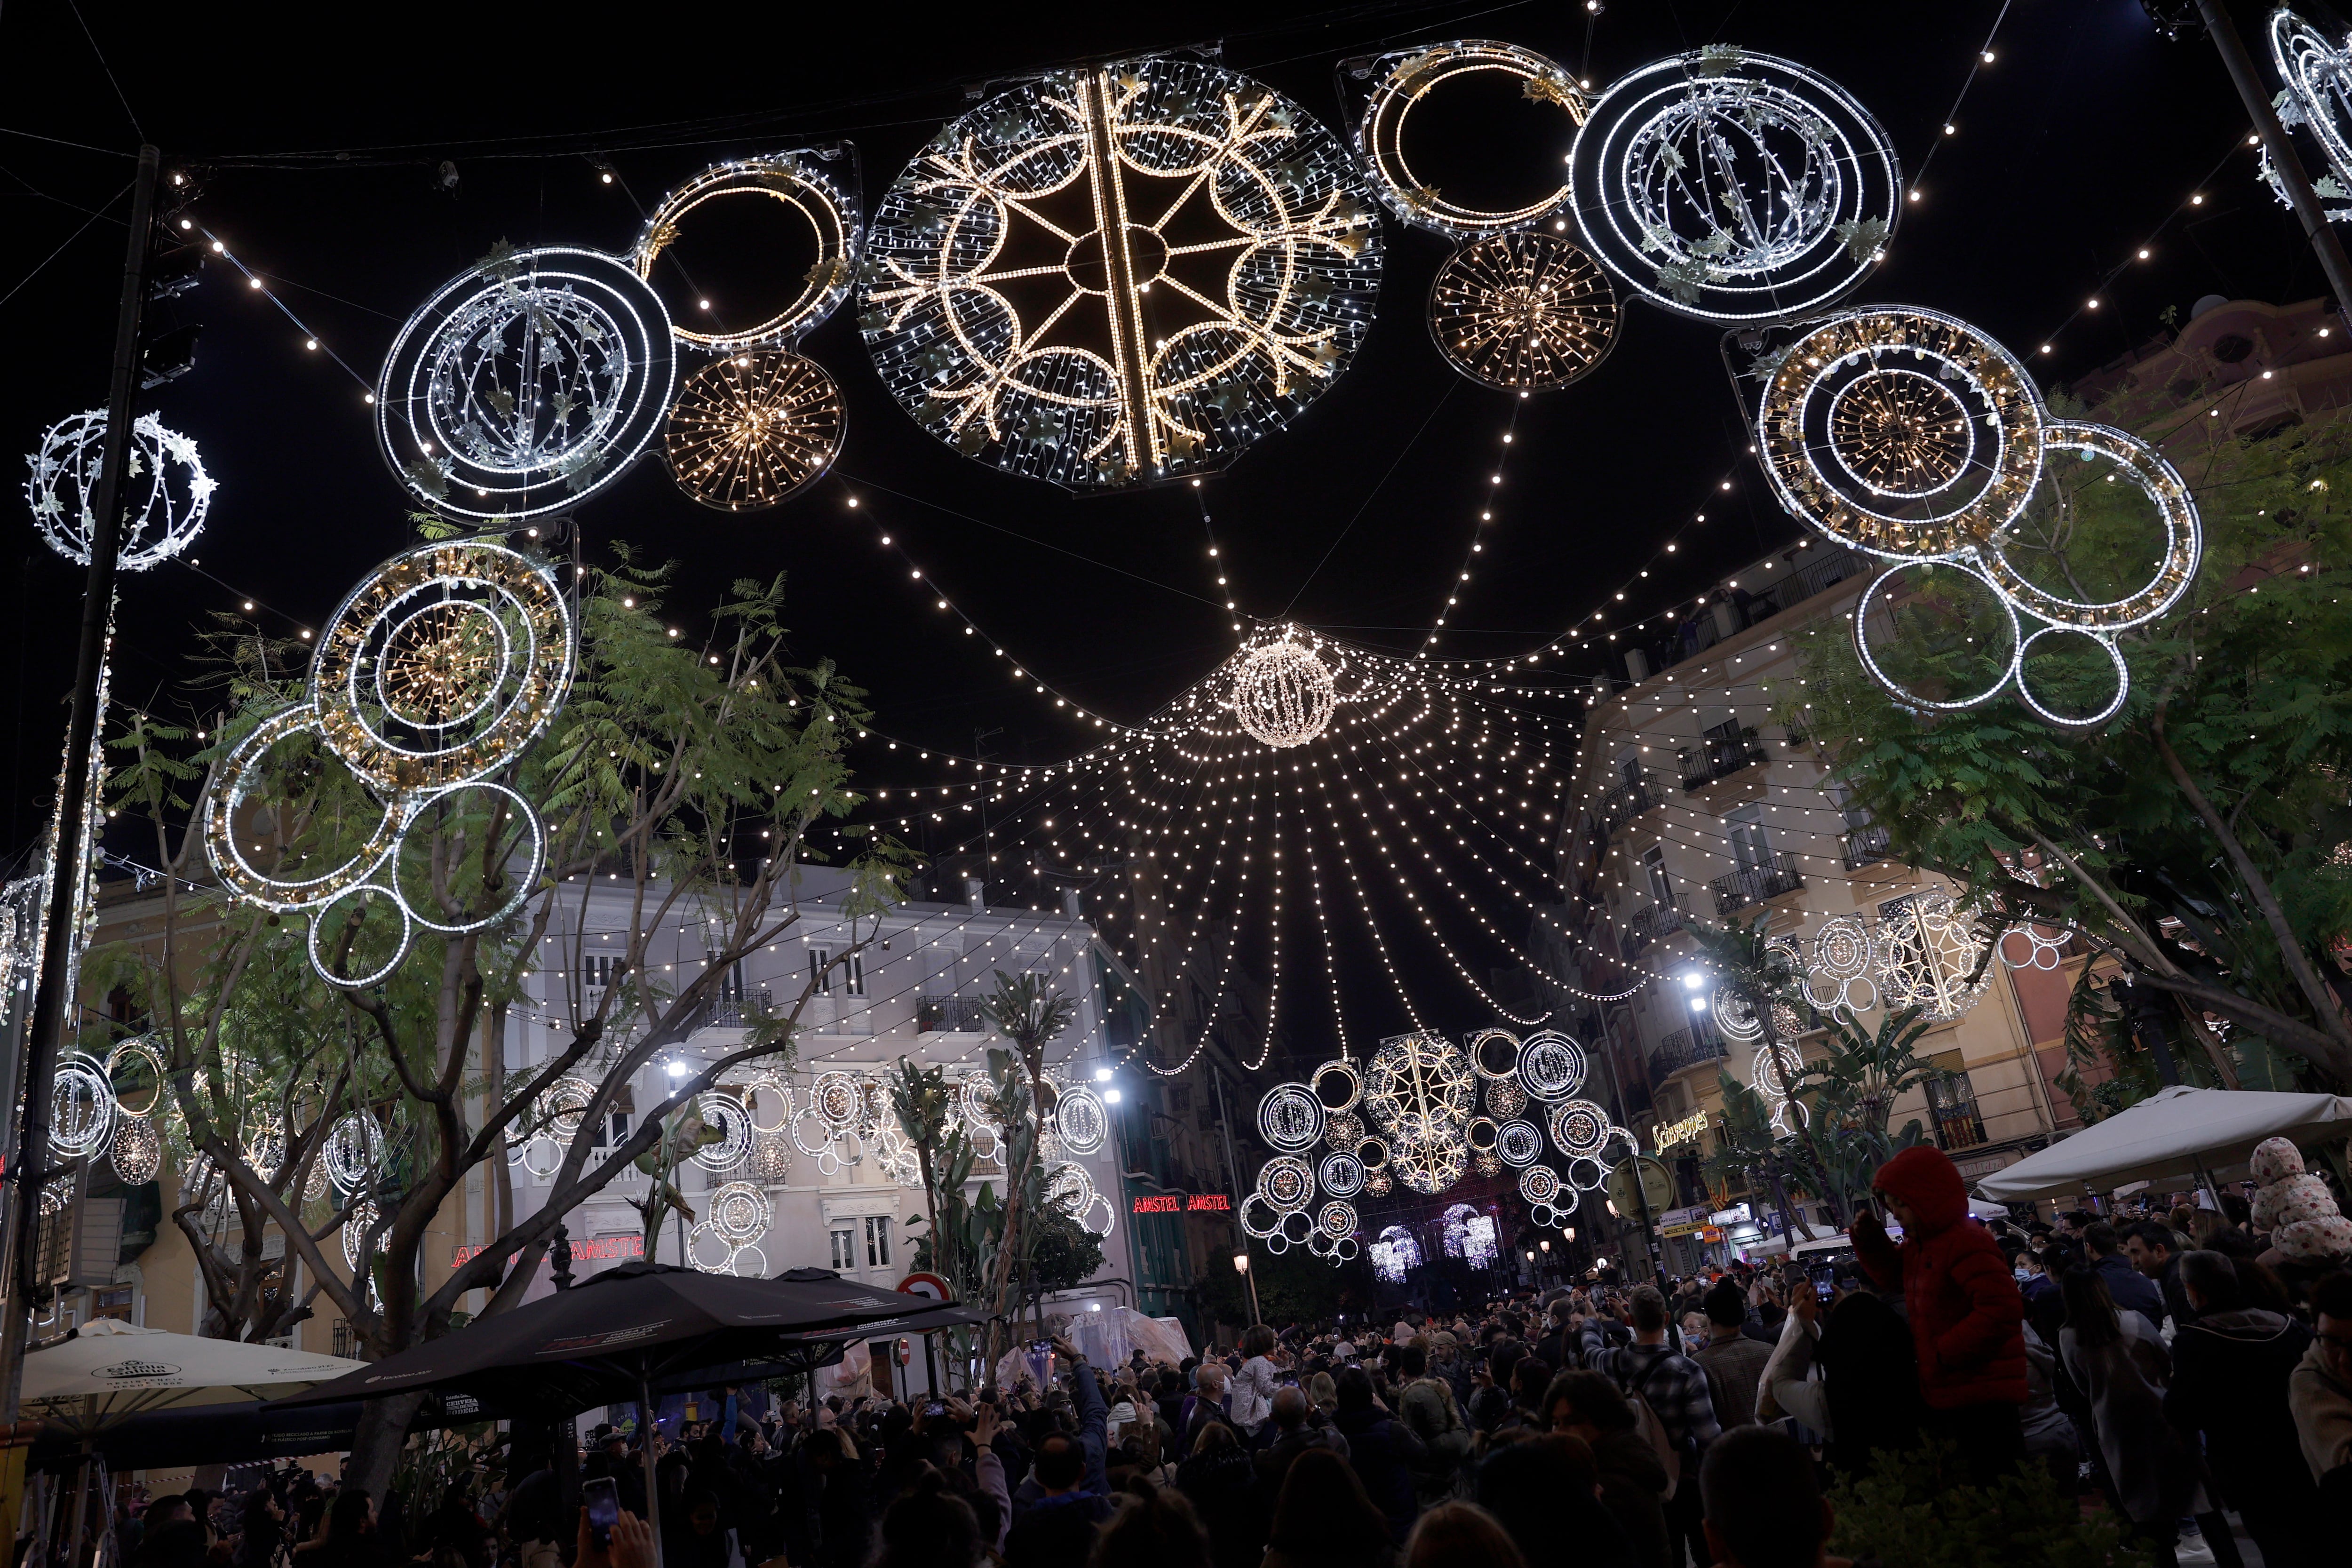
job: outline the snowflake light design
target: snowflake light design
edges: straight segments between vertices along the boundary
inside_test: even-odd
[[[1881,904],[1877,948],[1882,994],[1890,1011],[1917,1006],[1925,1018],[1937,1023],[1957,1017],[1969,1010],[1988,982],[1991,966],[1984,962],[1986,942],[1970,910],[1959,906],[1948,894],[1929,891]]]
[[[1514,390],[1544,391],[1568,386],[1597,367],[1614,345],[1621,314],[1614,287],[1585,250],[1558,235],[1535,231],[1493,236],[1466,246],[1442,266],[1433,284],[1428,310],[1430,334],[1452,367],[1482,384]]]
[[[967,456],[1078,490],[1113,488],[1219,469],[1316,398],[1346,365],[1370,326],[1381,253],[1373,210],[1347,152],[1303,110],[1250,79],[1196,59],[1160,57],[1053,74],[992,99],[938,133],[886,195],[868,229],[859,319],[885,384],[919,423]]]

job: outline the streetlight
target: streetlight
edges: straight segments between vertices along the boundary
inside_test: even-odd
[[[1249,1268],[1249,1258],[1246,1253],[1236,1253],[1233,1258],[1233,1265],[1237,1272],[1246,1275]]]
[[[1249,1270],[1250,1259],[1245,1249],[1236,1251],[1233,1258],[1234,1267],[1243,1279],[1248,1294],[1252,1322],[1262,1321],[1254,1279]]]

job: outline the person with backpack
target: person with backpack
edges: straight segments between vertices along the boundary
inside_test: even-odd
[[[1696,1480],[1700,1455],[1720,1432],[1705,1369],[1666,1344],[1669,1313],[1664,1295],[1654,1286],[1644,1284],[1631,1292],[1632,1344],[1610,1346],[1598,1324],[1588,1319],[1577,1321],[1584,1365],[1607,1376],[1624,1394],[1634,1415],[1635,1427],[1656,1449],[1667,1474],[1666,1513],[1670,1532],[1668,1563],[1679,1563],[1686,1542],[1696,1563],[1708,1562]]]

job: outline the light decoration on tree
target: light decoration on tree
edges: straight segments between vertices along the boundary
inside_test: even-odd
[[[709,1172],[724,1173],[741,1166],[751,1156],[754,1133],[751,1118],[740,1099],[716,1089],[703,1091],[695,1100],[695,1111],[706,1128],[719,1131],[720,1141],[697,1148],[692,1157],[694,1163]]]
[[[168,430],[152,413],[137,416],[120,494],[121,524],[117,561],[120,571],[142,572],[181,554],[201,531],[218,483],[203,468],[194,438]],[[45,541],[62,557],[87,565],[95,522],[90,511],[101,466],[108,412],[100,408],[69,416],[45,431],[39,448],[28,458],[27,501]]]
[[[2129,688],[2117,635],[2165,613],[2187,590],[2201,558],[2201,523],[2185,482],[2158,450],[2119,429],[2050,417],[2022,365],[1990,336],[1957,319],[1913,307],[1870,307],[1840,312],[1805,326],[1770,366],[1756,420],[1765,468],[1783,507],[1831,540],[1895,563],[1865,589],[1853,616],[1857,653],[1875,680],[1905,704],[1923,711],[1958,710],[1988,701],[2013,682],[2022,701],[2047,723],[2079,728],[2102,723],[2120,710]],[[2058,450],[2111,463],[2113,476],[2138,486],[2154,505],[2165,539],[2147,584],[2119,598],[2090,602],[2045,589],[2013,558],[2023,548],[2014,528],[2042,479],[2046,455]],[[1887,674],[1872,643],[1881,607],[1902,597],[1901,574],[1928,565],[1958,573],[1991,595],[2008,628],[2006,658],[1983,689],[1954,696],[1909,689]],[[2081,636],[2103,650],[2114,671],[2113,699],[2090,712],[2060,711],[2033,689],[2026,661],[2040,640]],[[2021,619],[2039,625],[2021,637]]]
[[[396,556],[359,585],[337,610],[318,645],[305,700],[266,716],[226,750],[203,806],[205,849],[214,869],[233,897],[275,912],[309,911],[310,959],[321,976],[341,986],[376,984],[399,964],[417,926],[449,935],[487,929],[507,917],[526,899],[544,858],[544,833],[529,802],[488,776],[512,764],[545,730],[568,694],[576,659],[571,607],[548,566],[499,544],[474,542],[425,545]],[[322,743],[381,802],[382,816],[342,863],[315,871],[281,844],[271,864],[256,863],[254,812],[289,771],[308,767],[310,743]],[[505,898],[488,908],[449,910],[433,892],[425,857],[406,850],[411,830],[452,823],[460,832],[514,837],[523,862],[505,872]],[[386,910],[393,931],[375,948],[381,961],[366,973],[340,973],[321,949],[321,931],[346,920],[356,933]]]
[[[1413,115],[1443,118],[1451,89],[1486,76],[1517,80],[1523,99],[1549,111],[1553,123],[1540,129],[1529,125],[1523,133],[1541,146],[1548,136],[1559,167],[1565,169],[1577,132],[1588,116],[1588,98],[1561,67],[1542,55],[1512,44],[1486,40],[1457,40],[1386,55],[1374,60],[1342,62],[1343,74],[1373,82],[1354,132],[1358,149],[1382,200],[1405,223],[1463,240],[1524,228],[1559,213],[1571,204],[1574,189],[1568,179],[1508,209],[1473,207],[1450,198],[1416,171],[1407,152],[1408,124]]]
[[[629,258],[638,276],[651,284],[658,259],[679,237],[694,211],[708,205],[749,200],[776,203],[791,217],[795,233],[804,228],[811,260],[795,294],[772,314],[743,329],[703,331],[675,321],[671,330],[679,342],[725,354],[794,342],[828,316],[850,292],[862,246],[859,181],[854,149],[845,143],[823,148],[774,153],[715,164],[666,195],[648,221]]]
[[[672,324],[658,297],[625,259],[582,248],[497,251],[445,285],[407,320],[389,353],[375,396],[379,443],[395,476],[421,501],[453,517],[518,521],[573,505],[616,479],[649,442],[669,405],[675,377]]]
[[[2268,32],[2273,60],[2284,88],[2277,105],[2283,127],[2306,126],[2320,144],[2335,187],[2319,193],[2341,201],[2352,194],[2352,36],[2339,46],[2294,11],[2281,6],[2270,14]],[[2278,183],[2264,150],[2263,169],[2275,186]],[[2345,217],[2345,210],[2329,211],[2331,220]]]
[[[1858,284],[1879,261],[1900,213],[1904,180],[1892,142],[1866,108],[1841,87],[1800,64],[1727,45],[1712,45],[1636,69],[1612,84],[1591,110],[1570,155],[1579,221],[1588,246],[1603,265],[1651,300],[1678,314],[1720,322],[1784,319],[1830,303]]]
[[[1735,1043],[1746,1043],[1762,1037],[1763,1024],[1751,1000],[1738,988],[1727,983],[1718,984],[1711,995],[1711,1013],[1717,1030],[1727,1039]]]
[[[1294,640],[1294,628],[1286,627],[1280,639],[1258,644],[1244,657],[1234,676],[1232,705],[1237,721],[1247,732],[1269,747],[1280,749],[1303,745],[1322,732],[1332,718],[1338,700],[1334,676],[1311,646]]]
[[[1614,287],[1585,251],[1560,236],[1535,231],[1493,236],[1465,246],[1441,267],[1433,283],[1428,310],[1430,334],[1448,363],[1467,378],[1490,387],[1526,392],[1558,390],[1580,379],[1605,360],[1617,337],[1620,315]]]
[[[1370,326],[1381,253],[1375,214],[1346,151],[1300,108],[1249,79],[1201,60],[1164,56],[1054,73],[992,99],[940,131],[898,177],[869,224],[859,319],[883,382],[919,424],[967,456],[1081,491],[1214,471],[1305,407],[1344,369]]]
[[[846,417],[839,388],[821,365],[786,350],[744,351],[718,359],[688,377],[669,414],[664,437],[664,457],[674,480],[689,498],[712,510],[737,512],[772,508],[793,497],[827,471],[841,451]]]
[[[160,1171],[163,1152],[162,1141],[151,1120],[126,1118],[118,1124],[109,1152],[109,1159],[117,1179],[134,1187],[154,1179]]]

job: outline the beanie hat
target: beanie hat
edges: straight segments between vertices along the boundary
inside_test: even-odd
[[[2317,1176],[2305,1173],[2301,1154],[2289,1139],[2273,1137],[2257,1146],[2250,1162],[2250,1171],[2260,1185],[2251,1205],[2256,1226],[2270,1229],[2273,1247],[2299,1262],[2323,1262],[2352,1256],[2352,1223],[2342,1215],[2333,1194]]]

